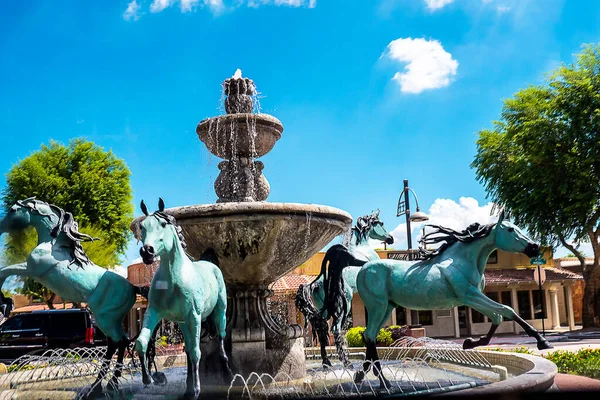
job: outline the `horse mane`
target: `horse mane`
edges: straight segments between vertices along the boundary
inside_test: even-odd
[[[46,214],[40,211],[37,207],[40,205],[47,205],[59,219],[59,220],[50,233],[52,237],[57,238],[62,231],[69,240],[69,246],[73,259],[69,265],[75,264],[82,269],[86,265],[92,263],[82,246],[80,242],[91,242],[99,239],[83,233],[79,232],[78,228],[78,224],[71,213],[63,210],[62,208],[34,198],[30,198],[22,201],[16,201],[19,206],[24,207],[37,214],[43,217],[50,218],[51,214]]]
[[[362,241],[366,239],[369,231],[375,223],[381,222],[379,219],[379,209],[370,214],[358,218],[355,226],[351,230],[357,234],[356,243],[354,244],[358,245]]]
[[[484,225],[477,223],[473,223],[463,230],[459,231],[437,225],[425,225],[436,229],[435,230],[423,236],[420,242],[418,253],[419,259],[426,260],[431,259],[441,254],[451,246],[457,242],[466,243],[470,243],[479,239],[489,236],[495,223]],[[432,244],[437,244],[442,243],[439,247],[434,250],[427,250],[425,245]]]

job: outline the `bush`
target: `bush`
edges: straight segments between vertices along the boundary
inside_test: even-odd
[[[365,344],[363,335],[366,328],[358,326],[360,327],[354,327],[348,330],[346,334],[346,339],[348,343],[349,347],[361,347],[365,346]]]
[[[393,341],[392,337],[392,333],[387,329],[386,328],[382,328],[379,332],[376,339],[376,344],[379,346],[387,346],[391,345]]]
[[[558,371],[560,373],[574,374],[600,380],[600,349],[587,349],[581,349],[576,352],[561,350],[555,351],[547,354],[543,357],[557,365]],[[524,347],[512,349],[505,349],[495,348],[489,350],[522,353],[535,355],[535,353]]]
[[[389,346],[396,340],[404,336],[407,336],[407,326],[392,325],[394,326],[382,328],[379,332],[376,339],[376,345],[381,346]],[[365,327],[356,327],[350,328],[346,334],[346,339],[348,343],[349,347],[365,347],[364,337]]]
[[[393,325],[385,329],[387,329],[391,332],[392,342],[393,342],[403,337],[409,336],[408,335],[408,326],[405,326]]]

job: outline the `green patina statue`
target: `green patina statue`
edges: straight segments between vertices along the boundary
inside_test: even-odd
[[[9,276],[16,275],[33,278],[63,298],[73,302],[85,302],[94,314],[98,326],[107,337],[108,345],[104,363],[90,393],[102,391],[101,382],[108,370],[108,362],[118,349],[118,363],[109,387],[113,389],[118,388],[118,379],[121,375],[121,368],[126,347],[130,342],[122,326],[123,319],[135,303],[137,293],[147,297],[147,289],[132,285],[126,278],[94,264],[86,255],[81,242],[96,240],[78,231],[78,225],[71,214],[58,207],[33,198],[29,198],[15,203],[0,222],[0,234],[17,232],[31,226],[36,230],[38,238],[37,246],[31,253],[25,262],[9,266],[0,267],[0,287]]]
[[[142,361],[143,384],[149,384],[151,380],[147,371],[148,367],[145,356],[147,348],[152,332],[160,320],[164,318],[178,323],[183,333],[187,360],[187,382],[186,397],[197,398],[200,392],[199,370],[201,325],[205,321],[214,328],[219,341],[219,352],[223,377],[226,384],[231,382],[232,376],[224,346],[226,331],[226,314],[227,300],[226,289],[222,274],[217,265],[207,261],[192,261],[185,251],[185,243],[174,218],[164,212],[164,203],[161,198],[159,202],[159,210],[149,215],[146,205],[142,200],[141,207],[145,217],[139,224],[139,234],[143,244],[140,253],[145,264],[152,264],[156,258],[160,258],[160,265],[153,278],[149,294],[149,305],[144,317],[143,327],[136,343],[136,349]]]
[[[356,372],[355,383],[361,382],[373,365],[375,374],[379,378],[381,387],[389,387],[389,383],[382,373],[376,348],[376,338],[379,331],[396,307],[405,307],[416,310],[447,309],[463,305],[470,307],[487,316],[493,322],[487,335],[478,339],[466,339],[463,346],[466,350],[488,344],[503,319],[516,321],[528,335],[536,338],[538,350],[553,348],[544,337],[509,307],[493,301],[482,292],[485,286],[484,271],[490,253],[497,249],[509,252],[523,253],[530,257],[539,255],[539,246],[530,239],[516,226],[505,219],[502,212],[497,223],[488,225],[473,224],[461,232],[434,225],[435,230],[423,237],[422,244],[442,244],[435,251],[428,251],[421,248],[421,260],[417,261],[377,260],[366,263],[360,270],[357,276],[357,287],[368,313],[367,327],[364,336],[367,348],[366,361],[363,366],[363,371]],[[334,290],[337,283],[331,282]],[[335,298],[329,298],[328,302],[333,302]]]
[[[369,244],[369,239],[384,241],[388,244],[394,243],[393,237],[384,229],[383,222],[379,220],[379,209],[371,214],[358,218],[356,224],[352,229],[352,236],[347,250],[352,257],[348,258],[350,265],[342,270],[344,300],[349,307],[335,309],[330,313],[324,308],[325,302],[325,282],[330,282],[326,277],[326,263],[331,260],[332,252],[327,252],[323,261],[321,272],[315,280],[307,285],[300,285],[296,298],[297,308],[304,314],[306,322],[311,322],[313,333],[318,337],[321,348],[321,355],[324,366],[332,366],[325,349],[328,342],[329,328],[327,322],[329,318],[333,319],[331,327],[339,357],[345,367],[350,365],[347,355],[343,347],[343,341],[342,330],[346,323],[351,311],[351,305],[353,294],[357,292],[356,278],[361,266],[364,262],[381,259],[377,253]],[[315,305],[311,304],[311,297]]]

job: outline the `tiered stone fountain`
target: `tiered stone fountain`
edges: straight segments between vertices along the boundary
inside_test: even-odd
[[[253,97],[256,93],[254,82],[247,78],[242,78],[240,71],[223,83],[226,115],[201,120],[196,129],[198,136],[212,154],[225,160],[219,164],[220,173],[214,184],[218,203],[171,208],[165,211],[174,216],[183,230],[189,254],[198,259],[208,249],[214,250],[228,287],[228,332],[231,348],[231,360],[236,371],[246,376],[252,372],[275,374],[282,372],[294,378],[303,377],[306,373],[302,328],[298,325],[280,326],[267,312],[267,299],[273,292],[267,288],[270,284],[304,262],[321,249],[334,238],[348,230],[353,219],[347,212],[331,207],[307,204],[265,202],[271,188],[262,172],[265,165],[255,159],[267,154],[281,137],[283,126],[279,120],[267,114],[253,113]]]

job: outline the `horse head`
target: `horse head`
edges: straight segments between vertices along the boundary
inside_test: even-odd
[[[504,211],[502,211],[499,217],[499,219],[494,229],[496,240],[496,244],[499,249],[504,251],[518,253],[523,253],[529,257],[535,257],[539,255],[540,251],[539,245],[522,232],[517,226],[505,219]]]
[[[0,221],[0,235],[3,233],[12,233],[21,231],[31,225],[31,211],[35,209],[38,203],[45,204],[45,203],[35,201],[35,197],[31,197],[24,200],[18,200],[8,211]]]
[[[369,216],[364,218],[368,221],[368,237],[372,239],[377,240],[385,241],[386,244],[393,244],[394,242],[393,236],[392,236],[385,230],[383,222],[379,218],[379,210],[377,210]]]
[[[159,209],[150,215],[146,205],[142,199],[141,206],[142,211],[146,217],[139,224],[141,240],[143,245],[140,250],[140,254],[144,263],[149,265],[154,263],[155,259],[176,249],[178,245],[185,247],[181,233],[181,228],[178,227],[174,218],[164,212],[165,206],[163,199],[159,199]]]

